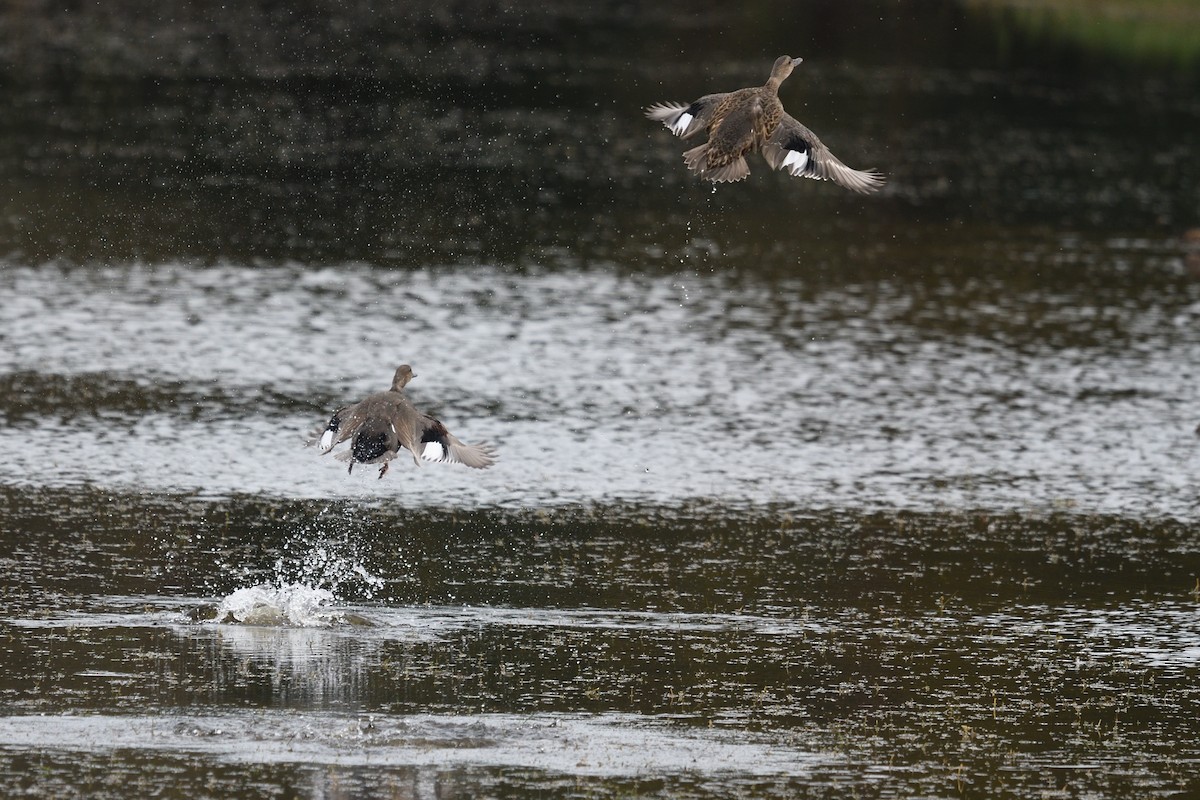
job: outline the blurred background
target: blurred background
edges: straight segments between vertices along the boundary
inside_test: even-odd
[[[1200,45],[1191,31],[1200,13],[1190,2],[1069,2],[775,3],[663,5],[651,10],[623,3],[287,3],[247,3],[218,8],[202,3],[56,3],[19,0],[3,9],[3,206],[0,216],[0,253],[19,262],[175,261],[337,264],[355,260],[385,267],[467,262],[517,266],[615,262],[630,269],[672,269],[700,233],[721,243],[709,266],[750,268],[774,242],[792,257],[772,269],[819,268],[833,237],[855,231],[859,244],[883,248],[941,236],[977,243],[999,225],[1019,232],[1050,228],[1090,235],[1176,237],[1197,224],[1197,167],[1191,151]],[[786,106],[851,166],[880,168],[891,176],[889,191],[869,204],[826,188],[773,179],[760,167],[750,185],[714,195],[679,169],[681,144],[640,118],[642,106],[761,83],[780,52],[807,59],[782,92]]]

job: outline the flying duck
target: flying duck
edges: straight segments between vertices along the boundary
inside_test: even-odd
[[[688,168],[714,183],[740,181],[750,174],[745,155],[759,150],[772,169],[788,171],[793,176],[831,180],[848,189],[862,193],[875,192],[884,182],[884,176],[874,170],[861,171],[850,168],[837,159],[812,131],[786,113],[778,97],[779,86],[803,59],[781,56],[776,61],[764,86],[706,95],[688,105],[661,102],[644,109],[647,117],[661,122],[676,135],[686,139],[703,130],[707,130],[708,142],[683,153]]]
[[[323,430],[317,429],[321,436],[308,442],[317,445],[322,454],[329,452],[338,444],[350,438],[350,449],[339,453],[336,459],[349,462],[350,473],[355,463],[373,464],[381,463],[380,478],[388,471],[390,461],[397,456],[402,446],[412,454],[415,463],[420,466],[423,459],[461,463],[469,467],[483,469],[491,466],[498,456],[490,444],[468,445],[455,438],[440,421],[416,409],[404,393],[404,387],[415,376],[410,366],[405,363],[396,370],[390,389],[370,395],[359,402],[337,410]]]

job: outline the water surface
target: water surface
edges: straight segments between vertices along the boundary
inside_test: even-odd
[[[32,3],[0,11],[0,299],[0,569],[0,787],[10,796],[333,797],[905,797],[1176,797],[1200,790],[1197,456],[1200,271],[1188,232],[1197,222],[1197,76],[1188,58],[1065,33],[994,5],[791,3],[646,10],[567,2],[533,12],[489,4],[204,9],[170,2],[152,16],[119,2],[79,9]],[[757,83],[782,51],[806,58],[781,96],[851,166],[882,168],[890,183],[871,198],[766,172],[714,191],[685,172],[680,141],[641,117],[641,106]],[[402,362],[414,365],[410,396],[466,441],[493,441],[502,460],[487,472],[399,459],[382,481],[303,445],[337,406],[384,387]]]

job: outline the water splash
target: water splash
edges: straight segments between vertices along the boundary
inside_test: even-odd
[[[371,538],[362,510],[353,503],[332,502],[313,515],[307,515],[292,521],[293,531],[282,544],[282,552],[274,562],[274,583],[278,585],[299,584],[326,589],[339,599],[358,598],[371,599],[384,584],[384,580],[370,572],[365,564],[367,557],[363,551],[364,543]]]
[[[274,568],[276,581],[282,584],[290,582],[320,587],[328,587],[331,594],[342,597],[350,593],[350,584],[359,590],[354,593],[370,599],[384,584],[383,579],[370,573],[361,562],[356,552],[358,546],[351,540],[335,542],[329,540],[310,544],[290,542],[284,545],[286,550],[300,549],[296,556],[281,556],[276,559]]]
[[[217,609],[215,620],[220,623],[239,623],[248,625],[265,626],[327,627],[348,622],[344,613],[331,607],[337,598],[329,590],[298,584],[287,584],[275,586],[262,584],[236,590],[222,600]]]
[[[345,613],[334,608],[335,604],[350,599],[372,598],[385,582],[368,570],[362,547],[366,539],[362,511],[347,503],[330,503],[315,514],[305,512],[284,522],[289,530],[272,565],[269,579],[235,589],[220,602],[215,618],[219,622],[266,626],[325,627],[350,622]]]

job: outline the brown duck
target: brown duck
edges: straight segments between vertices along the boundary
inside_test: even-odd
[[[689,105],[659,103],[644,109],[648,118],[660,121],[677,135],[685,139],[706,128],[708,142],[683,153],[687,167],[714,183],[740,181],[750,174],[745,155],[759,150],[773,170],[785,169],[794,176],[831,180],[846,188],[862,193],[874,192],[884,183],[884,176],[874,170],[860,171],[848,167],[835,157],[813,132],[786,113],[778,97],[779,86],[803,59],[781,56],[775,62],[767,82],[762,86],[703,96]]]
[[[416,409],[403,392],[404,388],[415,375],[407,363],[397,369],[390,389],[370,395],[359,402],[340,409],[334,413],[318,439],[311,440],[308,444],[317,444],[322,453],[327,453],[340,443],[350,438],[350,450],[339,453],[335,458],[348,462],[351,472],[355,463],[382,464],[379,474],[381,479],[388,470],[390,461],[397,456],[401,447],[410,451],[417,466],[421,465],[422,459],[455,462],[479,469],[490,467],[498,456],[490,444],[468,445],[455,438],[440,421]]]

